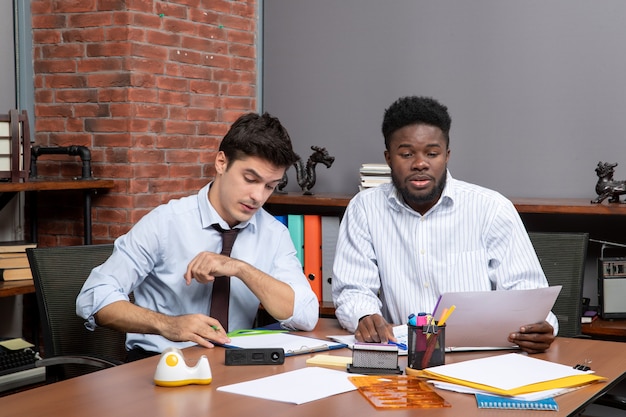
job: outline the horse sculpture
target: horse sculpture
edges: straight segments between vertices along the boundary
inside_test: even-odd
[[[302,161],[300,158],[292,165],[296,168],[297,181],[302,190],[304,195],[310,195],[312,194],[311,190],[316,182],[316,178],[315,167],[319,162],[329,168],[331,167],[335,159],[334,157],[329,155],[325,147],[311,146],[311,148],[314,152],[310,155],[305,166],[304,167]],[[284,193],[283,189],[288,183],[287,173],[285,172],[281,181],[277,187],[277,192]]]
[[[596,199],[592,200],[591,203],[600,203],[608,197],[610,203],[620,203],[620,195],[626,194],[626,181],[617,181],[613,179],[614,171],[615,167],[619,164],[615,163],[613,164],[607,163],[599,162],[595,170],[598,177],[598,180],[595,187],[595,190],[598,195]]]

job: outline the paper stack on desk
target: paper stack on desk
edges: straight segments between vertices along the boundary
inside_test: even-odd
[[[420,376],[473,388],[494,394],[512,396],[562,388],[570,388],[604,380],[605,378],[591,373],[578,370],[572,367],[543,360],[516,353],[511,353],[429,368],[427,368],[420,372]]]

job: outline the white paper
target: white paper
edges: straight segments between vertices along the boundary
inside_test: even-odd
[[[429,368],[427,370],[435,374],[505,390],[509,390],[541,382],[578,375],[587,374],[572,367],[535,358],[522,354],[510,353],[506,354],[477,359]]]
[[[267,334],[248,335],[232,337],[230,343],[226,346],[244,348],[283,348],[286,355],[291,355],[301,353],[307,353],[327,350],[345,347],[342,343],[339,343],[287,333],[271,333]]]
[[[474,394],[478,393],[488,395],[527,401],[535,401],[555,397],[581,388],[583,387],[562,388],[539,391],[530,393],[511,396],[502,396],[483,390],[446,382],[433,380],[427,381],[432,384],[435,388],[457,392],[461,393]]]
[[[347,377],[356,375],[340,371],[318,367],[308,367],[297,370],[283,373],[250,381],[220,387],[216,390],[264,399],[297,404],[301,404],[357,389]]]
[[[408,347],[408,329],[406,324],[395,326],[394,325],[393,330],[394,335],[396,338],[398,343],[401,343]],[[352,334],[345,335],[334,335],[326,336],[330,339],[340,343],[346,344],[348,348],[353,349],[355,343],[357,343],[355,336]],[[398,348],[398,355],[408,355],[408,350]]]
[[[510,348],[514,347],[508,340],[508,335],[519,330],[521,326],[545,321],[561,289],[561,285],[543,288],[526,290],[463,292],[444,293],[441,297],[435,316],[437,320],[442,313],[443,309],[455,305],[455,309],[446,322],[445,343],[447,349],[464,347],[483,348]]]

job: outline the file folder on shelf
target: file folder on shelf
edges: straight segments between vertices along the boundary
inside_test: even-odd
[[[321,219],[321,215],[304,215],[304,274],[309,280],[311,287],[317,296],[318,301],[322,302],[322,240]]]

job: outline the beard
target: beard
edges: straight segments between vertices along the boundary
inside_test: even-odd
[[[445,170],[443,176],[439,179],[435,179],[435,183],[431,191],[426,194],[418,194],[413,192],[407,187],[405,182],[392,173],[392,182],[406,203],[411,207],[422,206],[428,204],[434,205],[441,195],[445,187],[447,180],[447,173]]]

